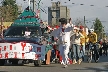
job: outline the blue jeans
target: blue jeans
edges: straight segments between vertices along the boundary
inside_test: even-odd
[[[52,60],[56,58],[55,50],[52,50],[51,55]]]
[[[82,58],[82,56],[80,52],[80,45],[75,44],[71,45],[73,46],[73,58],[75,59],[80,58],[78,59]]]
[[[85,45],[82,45],[83,55],[82,54],[83,58],[85,54]]]
[[[73,53],[72,49],[70,49],[68,55],[69,59],[71,59],[72,61],[73,57]]]

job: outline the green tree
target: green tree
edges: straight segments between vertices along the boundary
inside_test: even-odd
[[[1,7],[0,11],[1,9],[1,16],[2,16],[4,20],[2,21],[7,22],[11,22],[15,20],[15,17],[13,12],[14,10],[12,6],[5,6]]]
[[[104,33],[104,28],[100,20],[101,19],[96,18],[96,19],[94,23],[94,30],[97,34],[98,38],[103,38],[105,34]]]
[[[10,5],[15,6],[16,2],[16,0],[3,0],[2,5],[5,6]]]
[[[0,15],[4,17],[4,21],[14,21],[18,16],[18,7],[16,3],[16,0],[3,0],[1,9],[2,15]]]

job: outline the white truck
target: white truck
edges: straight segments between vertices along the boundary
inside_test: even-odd
[[[40,66],[42,61],[45,61],[45,56],[47,52],[51,47],[51,45],[49,45],[48,38],[42,37],[41,29],[40,26],[39,26],[35,24],[34,25],[32,24],[26,23],[28,24],[12,24],[6,31],[4,35],[4,38],[1,38],[0,41],[0,65],[3,66],[7,60],[11,63],[14,64],[18,64],[18,61],[20,61],[24,64],[25,63],[30,63],[30,61],[33,61],[35,66]]]

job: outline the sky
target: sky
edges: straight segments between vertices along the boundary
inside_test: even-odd
[[[108,26],[108,13],[107,15],[108,11],[108,7],[105,6],[108,6],[108,0],[69,0],[71,1],[67,0],[52,0],[54,1],[48,0],[41,0],[41,3],[40,4],[42,9],[45,9],[48,14],[48,10],[47,12],[49,6],[51,6],[51,2],[53,2],[60,1],[62,5],[63,5],[67,6],[70,10],[70,18],[71,16],[72,20],[76,20],[78,18],[83,19],[84,15],[86,18],[86,20],[90,21],[89,22],[85,24],[89,27],[92,27],[90,26],[94,23],[93,22],[92,20],[96,20],[94,19],[99,18],[102,22],[103,26],[105,26],[105,29],[107,32],[108,28],[107,30]],[[28,5],[28,0],[25,1],[21,0],[16,0],[18,5],[22,5],[23,9],[25,9],[29,4]],[[47,20],[48,19],[48,15],[43,12],[41,12],[42,21],[43,20]],[[80,4],[84,4],[85,5],[80,5]],[[94,5],[95,6],[90,6],[90,5]],[[37,0],[36,0],[37,2],[39,1]],[[72,4],[73,3],[75,4]]]

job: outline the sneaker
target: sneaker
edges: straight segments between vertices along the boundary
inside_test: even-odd
[[[66,65],[64,65],[64,68],[69,67]]]
[[[68,65],[72,64],[72,60],[70,59],[68,59],[67,65]]]
[[[64,62],[61,62],[62,65],[64,65]]]
[[[60,63],[63,65],[64,65],[63,59]]]
[[[76,64],[77,63],[75,58],[73,61],[73,64]]]
[[[99,57],[96,61],[96,64],[99,60]]]
[[[83,59],[79,59],[78,62],[78,64],[81,64],[82,60]]]

